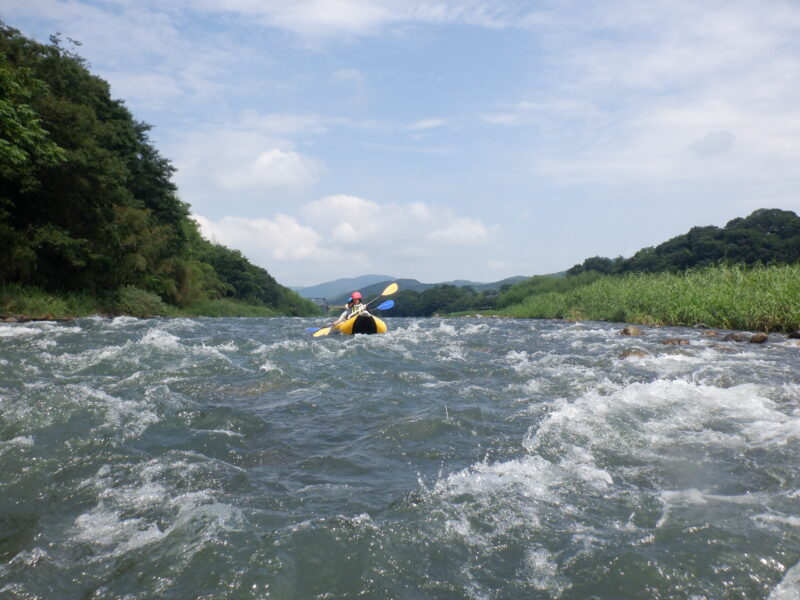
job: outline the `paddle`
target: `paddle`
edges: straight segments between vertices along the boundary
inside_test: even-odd
[[[398,289],[398,283],[392,283],[384,289],[381,295],[378,296],[365,305],[364,310],[373,302],[378,299],[395,293]],[[334,327],[336,326],[333,325],[320,329],[313,334],[313,337],[318,337],[327,336]],[[392,305],[385,308],[390,308],[394,305],[392,300]],[[376,308],[380,308],[382,305],[387,303],[383,303]]]

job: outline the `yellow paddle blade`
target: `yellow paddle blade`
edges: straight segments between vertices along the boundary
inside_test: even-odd
[[[326,336],[331,332],[332,327],[325,327],[313,333],[313,337],[317,337]]]
[[[397,283],[393,283],[386,287],[381,296],[387,296],[395,293],[398,289],[398,285]]]

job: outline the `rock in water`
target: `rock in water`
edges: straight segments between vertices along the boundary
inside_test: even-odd
[[[627,326],[619,332],[620,335],[633,336],[639,336],[643,335],[643,331],[639,327],[633,326]]]
[[[743,333],[737,332],[735,333],[730,333],[726,335],[723,339],[723,341],[746,342],[750,341],[750,335]]]

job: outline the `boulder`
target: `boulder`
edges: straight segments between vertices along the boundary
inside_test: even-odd
[[[787,336],[791,339],[800,339],[800,330],[797,330],[792,332]]]
[[[702,335],[709,336],[718,336],[720,335],[719,332],[712,330],[707,330],[709,331],[704,331],[703,330]]]
[[[748,339],[749,343],[766,343],[769,339],[767,333],[760,332],[753,335]]]
[[[625,349],[620,352],[618,356],[623,359],[631,357],[644,357],[648,355],[648,354],[645,350],[637,348],[631,348],[629,349]]]
[[[735,351],[729,346],[728,346],[721,344],[711,344],[709,347],[719,352],[723,352],[730,353]]]
[[[687,345],[690,343],[688,339],[682,338],[671,338],[669,339],[661,340],[660,343],[666,345]]]
[[[741,343],[749,341],[751,336],[747,334],[739,332],[731,333],[724,336],[723,341],[728,341],[741,342]]]
[[[639,327],[633,326],[627,326],[619,332],[620,335],[633,336],[639,336],[643,335],[643,331]]]

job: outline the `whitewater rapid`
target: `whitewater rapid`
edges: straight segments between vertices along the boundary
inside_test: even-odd
[[[703,331],[681,328],[647,329],[639,339],[618,335],[623,324],[487,319],[389,319],[386,335],[314,338],[303,329],[320,324],[313,319],[90,319],[0,325],[0,598],[488,598],[755,598],[800,599],[800,345],[778,333],[765,345],[728,343]],[[666,346],[660,342],[679,336],[690,343]]]

